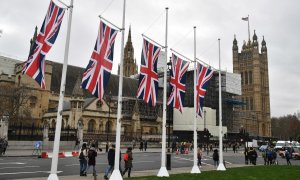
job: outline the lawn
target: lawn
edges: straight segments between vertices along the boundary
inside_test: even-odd
[[[272,180],[300,180],[300,166],[254,166],[252,167],[229,168],[225,171],[204,171],[199,174],[180,174],[172,175],[168,178],[160,178],[155,176],[143,177],[136,177],[130,179],[143,180],[171,179],[174,180],[206,180],[204,179],[211,180],[232,180],[236,179],[249,180],[261,180],[265,179]]]

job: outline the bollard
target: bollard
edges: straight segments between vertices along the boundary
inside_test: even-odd
[[[167,153],[167,161],[166,166],[167,170],[171,170],[171,153]]]

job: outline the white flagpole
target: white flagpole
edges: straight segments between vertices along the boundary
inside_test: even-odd
[[[157,175],[159,177],[169,177],[169,174],[166,168],[166,109],[167,111],[166,104],[167,86],[167,64],[168,58],[167,51],[168,45],[167,41],[168,29],[168,6],[166,9],[166,23],[165,42],[165,55],[164,74],[164,80],[163,99],[163,112],[162,137],[162,148],[161,163],[161,167]]]
[[[194,149],[194,164],[192,168],[191,173],[201,173],[199,168],[197,164],[197,132],[197,118],[196,101],[196,60],[197,62],[196,57],[196,26],[194,26],[194,113],[195,111],[194,118],[194,145],[193,143]]]
[[[225,171],[226,169],[223,162],[223,142],[222,138],[223,134],[222,127],[222,98],[221,93],[222,95],[221,82],[221,66],[220,49],[220,39],[218,39],[219,49],[219,152],[220,150],[219,157],[219,164],[217,168],[218,171]]]
[[[68,60],[69,48],[71,29],[72,16],[73,6],[73,0],[71,0],[69,8],[69,17],[67,30],[67,34],[65,47],[64,62],[62,72],[61,82],[60,91],[59,101],[57,115],[57,119],[56,126],[54,143],[53,148],[53,154],[51,166],[51,171],[48,180],[58,180],[57,172],[58,160],[59,147],[60,143],[61,127],[62,122],[63,104],[65,89],[67,68]]]
[[[115,157],[114,170],[111,176],[110,177],[111,180],[118,180],[123,179],[121,174],[119,170],[120,148],[120,142],[121,130],[122,102],[122,97],[123,77],[123,69],[124,51],[124,47],[125,27],[125,14],[126,4],[126,0],[124,0],[123,3],[123,11],[122,30],[121,48],[120,67],[119,81],[118,98],[118,103],[116,129],[116,142]]]
[[[248,16],[248,37],[250,41],[250,24],[249,26],[250,22],[249,15]]]

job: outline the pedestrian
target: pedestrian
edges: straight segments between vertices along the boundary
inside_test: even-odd
[[[88,152],[87,147],[85,142],[82,146],[82,147],[80,151],[79,159],[80,165],[80,176],[86,176],[87,174],[86,175],[87,163],[87,158]]]
[[[123,160],[124,158],[125,168],[123,172],[122,171],[122,175],[123,177],[128,170],[128,177],[130,177],[131,170],[133,166],[132,163],[133,157],[132,152],[132,148],[130,147],[128,147],[126,153],[125,152],[124,156]]]
[[[110,149],[109,149],[107,158],[108,160],[108,165],[105,171],[104,178],[107,179],[108,179],[108,174],[113,171],[114,167],[115,159],[115,146],[113,143]]]
[[[78,138],[76,138],[74,148],[74,150],[78,150],[79,148],[80,142]]]
[[[262,157],[264,161],[264,165],[267,165],[267,161],[266,152],[268,150],[263,150],[262,153]]]
[[[200,146],[199,144],[197,151],[197,157],[198,161],[197,165],[201,167],[202,166],[201,162],[202,156],[202,151]]]
[[[249,159],[251,164],[256,165],[257,155],[257,154],[256,150],[252,147],[250,147],[250,151],[248,153]]]
[[[287,163],[287,165],[291,165],[290,158],[291,160],[291,154],[287,149],[285,152],[285,156]]]
[[[36,141],[34,145],[34,149],[33,150],[32,155],[38,155],[39,156],[41,152],[41,150],[42,142],[40,141]]]
[[[140,151],[143,151],[143,141],[141,139],[140,146],[139,147]]]
[[[95,141],[95,148],[97,153],[99,149],[98,145],[99,147],[98,142],[98,140]]]
[[[269,149],[266,151],[267,163],[269,165],[271,165],[273,161],[273,154],[271,149]]]
[[[147,148],[147,140],[145,140],[144,143],[144,149],[146,152]]]
[[[245,164],[248,165],[249,156],[248,155],[248,148],[245,148],[244,154],[245,158]]]
[[[214,166],[217,167],[219,163],[219,156],[218,151],[216,148],[213,153]]]
[[[95,148],[95,144],[91,144],[91,147],[88,151],[88,167],[86,171],[88,171],[91,166],[93,167],[93,176],[97,176],[96,171],[96,166],[95,168],[96,162],[97,153]]]
[[[232,147],[233,149],[234,154],[236,151],[236,145],[234,143]]]

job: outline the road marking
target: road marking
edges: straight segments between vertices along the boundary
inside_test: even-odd
[[[0,166],[2,164],[6,165],[7,164],[11,164],[22,165],[27,163],[17,162],[8,162],[6,163],[0,163]]]
[[[1,169],[11,169],[24,168],[28,168],[39,167],[41,166],[24,166],[22,167],[6,167],[0,168]]]
[[[31,172],[20,172],[6,173],[0,173],[0,177],[2,175],[8,175],[23,174],[28,174],[41,173],[45,173],[49,174],[51,172],[49,171],[35,171]],[[62,171],[57,171],[57,173],[60,173],[64,171]]]

